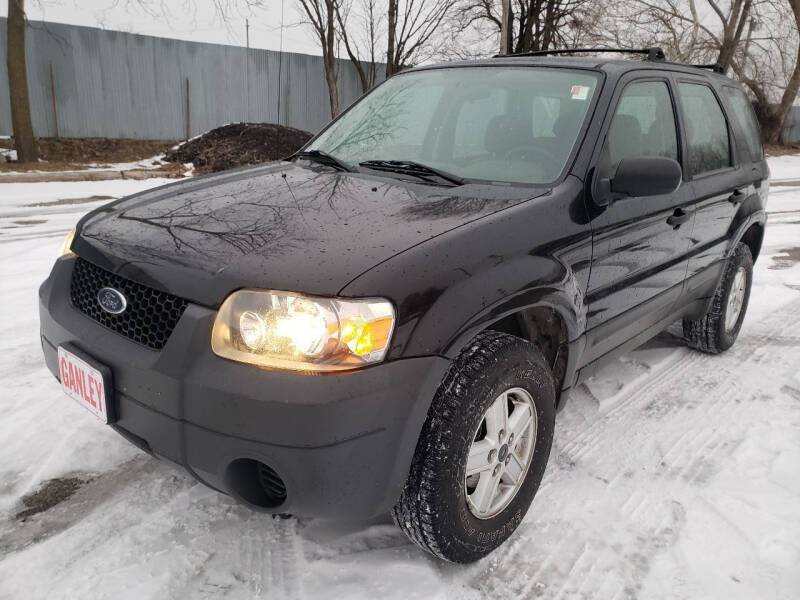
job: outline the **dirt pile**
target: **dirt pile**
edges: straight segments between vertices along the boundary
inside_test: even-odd
[[[134,140],[130,139],[45,137],[36,139],[39,158],[45,161],[55,163],[96,163],[103,164],[108,163],[133,162],[148,158],[162,153],[175,144],[172,140]],[[13,139],[1,139],[0,148],[13,148]]]
[[[219,127],[184,143],[167,153],[166,160],[173,162],[193,163],[197,172],[204,173],[221,171],[241,166],[256,164],[289,156],[297,150],[311,138],[311,134],[294,128],[272,124],[254,123],[236,123]]]

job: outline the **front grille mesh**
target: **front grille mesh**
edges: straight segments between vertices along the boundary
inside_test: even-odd
[[[159,350],[163,348],[187,305],[187,301],[183,299],[124,278],[100,268],[78,257],[73,271],[70,289],[71,302],[76,308],[102,325],[138,343],[153,349]],[[111,314],[102,309],[97,298],[99,290],[104,287],[111,287],[121,292],[127,298],[127,309],[119,315]]]

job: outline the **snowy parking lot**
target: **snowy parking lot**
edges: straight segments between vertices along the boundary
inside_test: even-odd
[[[65,234],[85,212],[115,198],[164,183],[168,180],[0,184],[0,378],[0,598],[106,598],[123,599],[208,598],[520,599],[524,598],[675,599],[800,599],[800,156],[773,158],[767,234],[757,265],[748,313],[736,346],[717,358],[687,350],[674,327],[614,363],[576,390],[558,418],[551,461],[532,508],[512,539],[484,561],[468,566],[444,564],[419,551],[387,517],[368,522],[279,519],[251,511],[194,481],[190,476],[139,451],[65,396],[43,363],[38,332],[38,287],[47,275]],[[65,500],[31,515],[31,494],[49,485],[77,490]]]

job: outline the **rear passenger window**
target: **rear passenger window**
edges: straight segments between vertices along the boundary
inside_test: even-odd
[[[740,89],[727,86],[723,88],[727,96],[737,125],[738,125],[737,136],[741,133],[748,148],[752,161],[758,161],[763,158],[763,151],[760,139],[760,131],[752,107],[745,93]]]
[[[731,166],[728,130],[724,114],[712,90],[707,85],[687,83],[679,83],[679,93],[687,131],[688,159],[690,171],[694,176]]]
[[[667,83],[658,81],[632,83],[626,87],[618,103],[609,133],[608,144],[612,173],[623,158],[643,156],[665,157],[677,160],[677,140],[674,114]]]

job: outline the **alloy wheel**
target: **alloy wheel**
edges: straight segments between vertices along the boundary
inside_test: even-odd
[[[537,418],[536,407],[530,394],[522,388],[515,387],[502,392],[486,410],[476,432],[468,454],[464,486],[468,507],[474,516],[481,519],[489,519],[503,511],[514,498],[524,482],[535,449],[537,433]]]
[[[744,267],[739,267],[735,274],[734,279],[729,292],[725,316],[725,329],[728,333],[732,331],[738,321],[743,306],[746,293],[747,281],[747,273]]]

